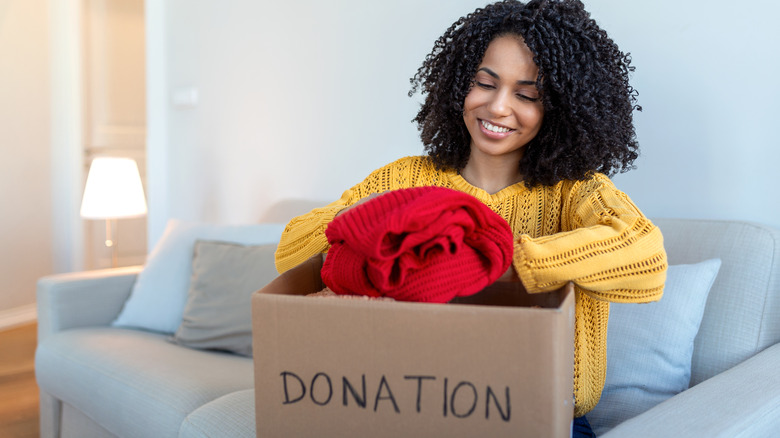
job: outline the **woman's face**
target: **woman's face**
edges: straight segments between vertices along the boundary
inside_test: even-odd
[[[489,44],[474,79],[473,86],[465,98],[463,118],[471,137],[471,155],[480,154],[505,157],[519,160],[522,156],[522,148],[537,135],[542,123],[544,109],[536,85],[538,68],[533,61],[533,55],[520,37],[510,35],[496,38]]]

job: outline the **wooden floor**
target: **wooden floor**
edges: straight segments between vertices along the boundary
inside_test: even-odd
[[[39,422],[38,409],[39,403],[38,388],[35,380],[34,369],[34,354],[36,343],[36,324],[29,324],[0,331],[0,438],[34,438],[39,436]]]

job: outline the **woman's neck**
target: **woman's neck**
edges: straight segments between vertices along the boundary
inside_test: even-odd
[[[504,156],[486,156],[472,153],[466,166],[460,171],[460,175],[469,183],[474,186],[484,190],[490,194],[494,194],[505,188],[522,181],[523,179],[518,167],[519,159],[510,159]]]

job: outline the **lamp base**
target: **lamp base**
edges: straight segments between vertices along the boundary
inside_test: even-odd
[[[112,255],[112,267],[114,268],[118,267],[118,244],[116,236],[116,219],[106,219],[106,235],[105,246],[111,249]]]

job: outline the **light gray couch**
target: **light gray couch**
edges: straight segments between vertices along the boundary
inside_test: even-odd
[[[41,437],[217,437],[255,437],[253,375],[252,360],[241,356],[185,348],[166,341],[166,335],[135,330],[110,327],[130,293],[140,267],[60,275],[40,279],[38,285],[39,345],[36,354],[36,375],[40,389]]]
[[[189,349],[166,342],[165,336],[110,327],[129,294],[140,267],[51,276],[40,280],[38,288],[39,344],[36,357],[36,371],[41,393],[41,437],[255,437],[255,422],[252,360],[238,356]],[[774,437],[780,429],[780,325],[780,230],[744,222],[664,219],[654,221],[662,228],[670,264],[692,263],[715,257],[722,259],[721,269],[710,293],[694,351],[691,388],[609,431],[604,437]]]
[[[670,219],[653,220],[662,230],[670,264],[692,263],[715,257],[722,260],[721,268],[710,292],[694,347],[690,388],[638,416],[624,422],[602,436],[606,438],[637,437],[775,437],[780,430],[780,285],[780,231],[766,226],[742,222]]]

